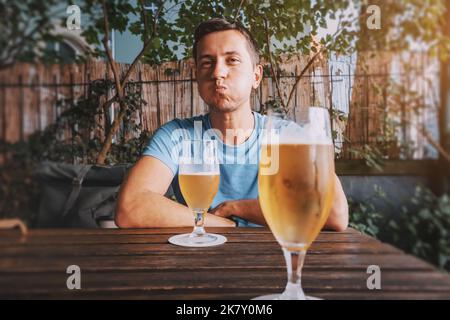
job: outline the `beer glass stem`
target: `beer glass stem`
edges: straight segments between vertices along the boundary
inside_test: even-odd
[[[285,290],[278,299],[283,300],[305,300],[306,298],[302,288],[301,281],[301,274],[304,261],[306,253],[306,250],[296,251],[291,251],[282,247],[286,263],[287,268],[288,280]]]
[[[193,231],[191,234],[191,237],[200,237],[205,235],[206,233],[204,227],[204,211],[202,210],[195,210],[194,213],[195,219],[195,223]]]

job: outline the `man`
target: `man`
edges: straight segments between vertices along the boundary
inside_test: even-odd
[[[263,71],[259,61],[257,44],[250,33],[240,23],[231,23],[223,19],[212,19],[199,25],[195,31],[193,51],[198,85],[200,95],[210,109],[210,113],[189,119],[175,119],[162,126],[153,136],[142,157],[132,169],[122,187],[116,212],[116,224],[123,228],[193,226],[193,214],[185,205],[178,186],[177,161],[170,155],[178,138],[174,133],[182,129],[188,131],[192,138],[199,130],[203,132],[215,130],[223,152],[220,167],[221,174],[219,190],[205,219],[205,226],[232,226],[239,225],[266,224],[258,203],[257,177],[258,167],[256,161],[238,162],[228,159],[229,157],[249,159],[259,152],[259,134],[263,124],[263,116],[250,110],[250,91],[258,87],[262,79]],[[336,175],[336,193],[332,209],[325,228],[340,231],[346,229],[348,222],[348,204],[341,185]],[[180,203],[168,199],[164,195],[171,184]]]

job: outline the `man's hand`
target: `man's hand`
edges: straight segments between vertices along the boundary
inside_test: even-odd
[[[263,225],[267,225],[265,219],[263,215],[257,199],[246,199],[244,200],[239,200],[227,201],[223,202],[209,212],[213,215],[229,219],[233,216],[236,216],[256,224]]]
[[[209,212],[213,215],[229,219],[232,216],[236,216],[251,222],[265,226],[267,224],[261,210],[259,203],[257,199],[247,199],[245,200],[241,200],[227,201],[223,202]],[[333,204],[327,221],[324,227],[324,229],[336,231],[343,231],[347,228],[349,216],[348,215],[348,207],[347,200],[338,177],[335,174],[335,195]]]
[[[235,215],[236,209],[233,203],[236,201],[224,201],[211,210],[210,211],[209,213],[221,217],[228,218],[234,215]]]

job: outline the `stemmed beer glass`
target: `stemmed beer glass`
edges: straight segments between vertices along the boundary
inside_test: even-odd
[[[219,188],[220,176],[217,141],[215,140],[182,140],[181,145],[178,178],[181,192],[188,206],[192,211],[194,215],[194,228],[192,233],[173,236],[168,240],[173,244],[182,246],[197,247],[213,246],[225,243],[227,239],[222,235],[206,233],[204,226],[204,221],[205,215],[213,200]]]
[[[269,295],[256,298],[263,299],[301,300],[311,297],[306,297],[301,287],[301,273],[307,249],[318,235],[328,218],[334,196],[335,183],[334,178],[334,148],[332,143],[330,121],[328,109],[317,107],[310,107],[294,120],[294,116],[279,112],[269,112],[265,120],[265,127],[261,149],[258,178],[259,202],[267,223],[283,251],[287,267],[288,279],[285,291],[278,295]]]

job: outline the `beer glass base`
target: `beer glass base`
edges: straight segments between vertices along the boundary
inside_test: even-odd
[[[206,247],[215,246],[223,244],[227,242],[227,238],[221,235],[215,234],[206,233],[205,235],[196,237],[192,237],[191,234],[185,234],[177,235],[173,236],[168,239],[169,243],[179,246],[190,247]]]
[[[271,294],[269,295],[265,295],[256,297],[250,300],[281,300],[279,299],[281,295],[282,294]],[[315,297],[310,296],[306,296],[306,300],[322,300],[322,299]]]

